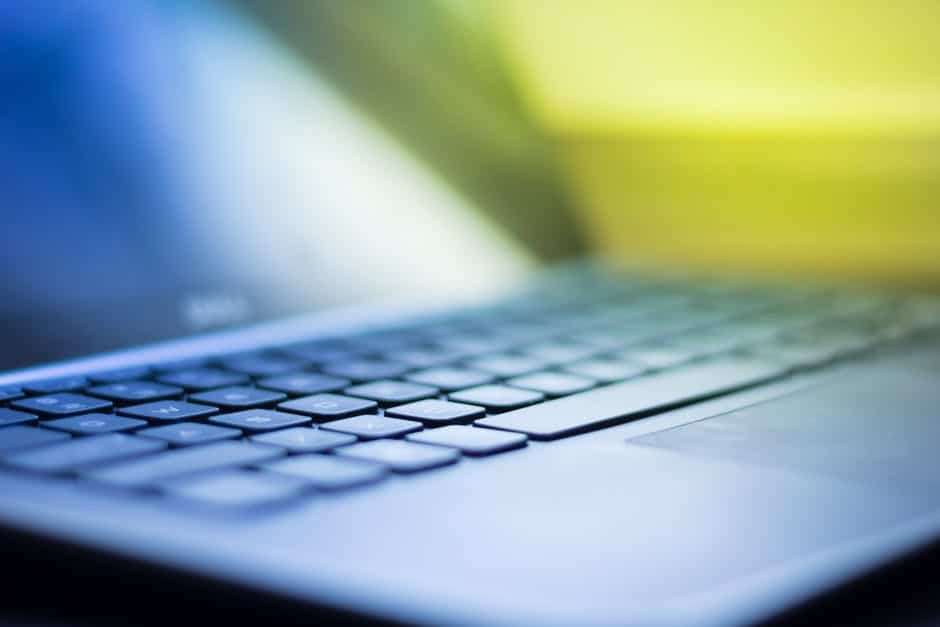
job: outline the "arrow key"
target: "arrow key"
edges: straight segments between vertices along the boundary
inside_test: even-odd
[[[207,416],[218,412],[218,408],[179,401],[160,401],[131,406],[120,409],[118,413],[129,416],[155,421],[173,421],[190,420]]]
[[[221,415],[211,418],[211,422],[249,431],[267,431],[309,423],[311,418],[299,415],[261,409],[255,409]]]
[[[184,446],[196,444],[202,444],[239,437],[242,434],[240,430],[201,423],[182,422],[148,428],[137,432],[138,435],[163,440],[174,446]]]

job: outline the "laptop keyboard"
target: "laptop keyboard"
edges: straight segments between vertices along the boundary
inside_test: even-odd
[[[940,322],[940,303],[925,297],[840,292],[827,289],[616,277],[584,269],[559,273],[511,299],[412,325],[264,348],[235,355],[215,355],[0,387],[0,462],[9,469],[82,483],[89,482],[213,508],[250,508],[349,491],[399,475],[413,476],[458,463],[463,456],[484,457],[524,449],[529,440],[554,440],[624,422],[869,353],[880,345],[936,329]]]

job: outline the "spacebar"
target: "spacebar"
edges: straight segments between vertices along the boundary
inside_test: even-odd
[[[698,364],[647,376],[505,413],[476,420],[475,424],[479,426],[524,433],[537,440],[550,440],[608,426],[737,390],[760,383],[781,375],[784,371],[780,366],[749,358],[722,358],[702,364]]]

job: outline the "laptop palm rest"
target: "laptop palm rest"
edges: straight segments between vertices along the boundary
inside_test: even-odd
[[[935,450],[940,440],[940,393],[937,371],[894,364],[875,364],[790,395],[672,429],[631,438],[621,447],[634,470],[649,480],[642,462],[650,455],[663,457],[654,484],[671,495],[671,508],[654,499],[640,500],[645,506],[634,520],[630,533],[645,529],[644,540],[656,548],[672,542],[681,568],[657,570],[647,581],[646,598],[692,595],[710,588],[716,592],[748,573],[802,563],[809,557],[828,555],[865,539],[887,551],[882,539],[940,512],[940,459]],[[765,601],[783,595],[779,580],[765,592]],[[633,543],[624,553],[643,556],[642,547]],[[824,578],[805,588],[820,592]],[[782,581],[797,581],[788,575]]]
[[[879,486],[894,492],[904,485],[916,491],[935,492],[940,485],[940,457],[935,453],[940,437],[940,389],[937,371],[927,367],[890,364],[863,368],[823,385],[782,398],[669,430],[633,439],[631,444],[828,476],[833,478]]]

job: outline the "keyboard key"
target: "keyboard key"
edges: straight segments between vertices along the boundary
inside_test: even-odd
[[[119,409],[118,413],[125,415],[149,420],[164,421],[174,421],[191,420],[211,415],[217,413],[218,409],[214,407],[179,401],[160,401],[156,402],[130,406]]]
[[[574,375],[550,372],[544,372],[511,379],[504,382],[508,385],[541,392],[547,396],[562,396],[587,390],[597,385],[594,380]]]
[[[782,364],[789,368],[794,369],[810,368],[826,364],[837,359],[841,355],[837,349],[827,344],[816,342],[805,342],[790,340],[780,340],[773,342],[756,346],[749,351],[758,357]]]
[[[623,325],[619,324],[603,330],[598,330],[594,334],[586,333],[573,336],[577,341],[592,344],[601,348],[602,344],[616,344],[610,348],[617,348],[654,340],[675,333],[675,329],[693,325],[689,322],[682,322],[670,319],[659,314],[655,318],[646,320],[635,320]],[[605,351],[609,348],[604,346]]]
[[[359,399],[332,394],[318,394],[281,403],[277,407],[282,410],[306,415],[319,419],[332,419],[375,411],[378,405],[375,401]]]
[[[29,412],[52,416],[65,416],[96,411],[106,411],[112,409],[112,402],[77,394],[65,393],[58,393],[50,395],[20,399],[11,403],[13,407]]]
[[[0,427],[4,427],[17,424],[23,424],[33,422],[37,420],[37,416],[33,414],[28,413],[5,408],[0,408]]]
[[[196,368],[198,369],[185,370],[174,372],[161,376],[159,380],[164,383],[171,385],[180,386],[188,390],[201,391],[247,383],[249,379],[248,375],[208,368]]]
[[[58,442],[69,439],[69,435],[61,432],[48,430],[30,426],[21,426],[17,425],[0,429],[0,453]]]
[[[385,467],[374,463],[326,455],[301,455],[266,463],[261,466],[264,470],[284,474],[303,479],[320,490],[336,490],[374,483],[386,475]]]
[[[296,427],[253,436],[250,440],[260,443],[278,446],[285,449],[290,453],[314,453],[325,452],[337,447],[353,443],[358,439],[354,436],[347,434],[322,430],[317,428]]]
[[[0,402],[2,402],[21,398],[24,394],[23,390],[17,386],[0,386]]]
[[[642,374],[648,369],[644,366],[623,360],[609,359],[595,359],[566,365],[563,369],[569,373],[594,379],[602,383],[611,383],[633,378]]]
[[[702,357],[735,350],[748,343],[746,329],[740,324],[736,324],[726,329],[713,329],[690,332],[668,338],[669,346],[672,351],[684,352],[695,357]]]
[[[46,473],[60,473],[72,471],[89,466],[128,457],[151,453],[165,448],[165,443],[120,433],[110,433],[72,440],[31,450],[8,457],[6,463],[22,469]]]
[[[524,355],[536,358],[553,365],[561,365],[586,359],[597,353],[598,347],[567,342],[549,341],[526,347],[520,351]]]
[[[310,422],[310,418],[299,415],[263,409],[254,409],[216,416],[209,419],[215,423],[255,432],[266,431],[304,424]]]
[[[88,376],[89,380],[94,383],[99,384],[116,383],[147,378],[151,373],[151,369],[144,366],[137,366],[96,373]]]
[[[457,334],[437,339],[437,343],[444,347],[461,353],[468,356],[473,355],[484,355],[504,351],[511,347],[515,342],[506,338],[488,337],[472,334]]]
[[[382,439],[359,443],[337,449],[335,454],[356,459],[378,463],[386,466],[395,472],[406,473],[411,473],[455,463],[460,457],[459,452],[453,449],[398,440]]]
[[[42,426],[79,435],[93,435],[131,430],[148,425],[146,421],[118,416],[113,414],[93,413],[72,417],[43,421]]]
[[[408,420],[376,415],[361,415],[325,423],[320,426],[323,430],[336,431],[353,435],[365,440],[387,437],[396,437],[423,429],[421,423]]]
[[[421,342],[415,334],[403,331],[389,330],[385,331],[373,332],[350,338],[348,341],[351,346],[365,353],[378,353],[403,350],[410,348]]]
[[[694,351],[666,345],[652,346],[636,347],[622,351],[613,356],[636,363],[650,369],[664,369],[671,368],[688,363],[698,356]]]
[[[240,441],[224,441],[203,446],[175,449],[140,459],[112,464],[102,468],[85,472],[83,476],[94,481],[122,487],[146,487],[176,476],[229,467],[253,465],[282,456],[283,451],[277,448]]]
[[[351,380],[312,373],[295,373],[287,375],[265,378],[257,382],[259,387],[296,396],[304,396],[340,390],[352,384]]]
[[[544,369],[548,364],[544,361],[528,357],[505,355],[499,355],[475,359],[467,362],[467,366],[474,369],[489,373],[498,377],[512,377],[524,375]]]
[[[278,352],[290,357],[296,358],[312,364],[320,365],[335,362],[355,359],[362,352],[354,349],[346,343],[336,340],[320,340],[279,348]]]
[[[525,434],[494,430],[462,425],[453,425],[424,431],[406,436],[407,440],[417,442],[455,448],[468,455],[480,456],[493,454],[525,446],[528,438]]]
[[[205,475],[177,479],[164,483],[161,487],[164,492],[171,496],[188,500],[204,506],[226,508],[250,509],[277,504],[297,498],[310,489],[309,483],[297,478],[283,475],[242,470],[228,470]]]
[[[385,415],[421,421],[426,424],[443,424],[466,421],[481,417],[486,413],[483,407],[434,399],[429,399],[403,405],[386,410]]]
[[[449,400],[475,405],[481,405],[491,411],[504,411],[521,407],[535,403],[544,399],[544,395],[537,392],[499,385],[485,385],[457,392],[449,395]]]
[[[221,366],[227,370],[254,377],[265,377],[283,374],[304,368],[309,362],[286,356],[253,355],[222,359]]]
[[[427,349],[418,349],[402,350],[389,352],[384,355],[387,360],[401,362],[413,368],[429,368],[452,363],[467,355],[459,351],[440,348]]]
[[[495,376],[491,374],[473,370],[451,367],[453,368],[436,368],[418,371],[411,374],[406,377],[410,381],[436,387],[446,392],[450,392],[490,383],[495,380]]]
[[[600,351],[610,351],[623,348],[628,342],[621,334],[611,330],[591,330],[572,334],[570,337],[580,343],[590,344]]]
[[[379,360],[356,360],[331,363],[322,366],[323,372],[333,376],[350,379],[354,381],[366,381],[399,377],[413,369],[405,364]]]
[[[384,405],[400,404],[433,397],[440,391],[436,388],[416,383],[382,380],[346,388],[345,394],[373,400]]]
[[[140,402],[164,400],[179,397],[183,392],[182,388],[163,384],[143,381],[125,381],[97,386],[88,389],[87,393],[117,402]]]
[[[27,392],[33,394],[50,394],[80,390],[90,384],[85,377],[75,376],[28,383],[22,385],[22,389]]]
[[[784,369],[766,362],[744,358],[726,358],[647,376],[511,412],[476,420],[476,425],[524,433],[534,439],[549,440],[623,422],[634,418],[734,391],[772,379],[782,374]]]
[[[236,438],[241,436],[241,430],[200,423],[183,422],[144,429],[136,433],[141,436],[158,439],[175,446],[184,446],[207,443]]]
[[[190,400],[200,403],[217,406],[223,409],[244,409],[271,406],[287,398],[284,393],[271,391],[248,387],[228,387],[190,395]]]

